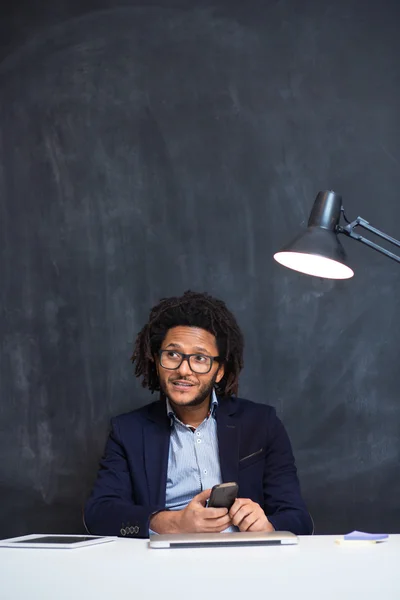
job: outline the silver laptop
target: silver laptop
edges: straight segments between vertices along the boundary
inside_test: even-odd
[[[178,534],[151,534],[149,544],[150,548],[177,548],[212,547],[257,546],[280,545],[289,545],[298,544],[298,537],[292,533],[284,531],[277,531],[272,533],[258,532],[248,532],[214,533],[210,534],[204,533]]]

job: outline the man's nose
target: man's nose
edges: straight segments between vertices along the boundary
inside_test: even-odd
[[[192,374],[192,371],[190,367],[188,359],[184,359],[178,369],[179,374],[183,376],[186,376]]]

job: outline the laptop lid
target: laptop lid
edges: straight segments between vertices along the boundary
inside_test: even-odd
[[[150,548],[182,548],[205,547],[251,546],[282,545],[289,545],[298,544],[298,537],[292,533],[284,531],[276,531],[271,533],[261,532],[243,532],[221,533],[162,534],[151,534],[149,544]]]

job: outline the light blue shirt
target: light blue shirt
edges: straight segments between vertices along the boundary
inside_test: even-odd
[[[193,432],[189,425],[183,424],[175,415],[168,400],[166,404],[167,408],[167,413],[171,420],[171,426],[166,491],[166,510],[179,510],[185,508],[195,495],[222,482],[219,459],[217,429],[217,425],[215,417],[215,412],[218,406],[218,401],[213,390],[210,408],[210,414]]]
[[[219,454],[216,417],[216,410],[218,406],[218,400],[213,390],[210,407],[210,415],[193,431],[190,426],[182,423],[174,413],[168,399],[166,403],[167,413],[171,421],[171,433],[170,437],[166,491],[166,510],[180,510],[185,508],[195,495],[222,482],[219,458]],[[226,528],[225,532],[237,531],[237,527]],[[149,533],[154,533],[151,529]]]

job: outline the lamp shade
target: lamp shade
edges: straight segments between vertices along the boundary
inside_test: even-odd
[[[348,279],[354,275],[353,270],[348,266],[344,249],[338,238],[337,231],[341,210],[341,196],[331,191],[318,192],[318,194],[309,218],[307,230],[299,235],[288,245],[274,255],[274,259],[282,265],[309,275],[333,279]]]

